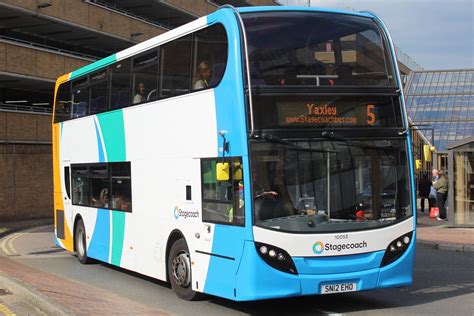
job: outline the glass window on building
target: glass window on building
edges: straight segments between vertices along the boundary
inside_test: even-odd
[[[448,94],[450,90],[451,84],[452,86],[452,81],[453,73],[451,72],[447,72],[446,74],[446,78],[443,87],[443,94]]]
[[[450,199],[449,204],[453,206],[453,213],[454,225],[474,225],[474,140],[468,143],[453,149],[451,154],[452,160],[452,165],[449,166],[451,174],[452,174],[454,187],[452,191],[453,195]]]
[[[450,87],[449,93],[456,93],[457,89],[457,87],[459,79],[459,73],[457,72],[453,72],[452,83]]]
[[[408,95],[413,95],[415,91],[415,88],[419,86],[420,73],[415,73],[413,76],[412,83],[409,88],[408,93]]]
[[[407,102],[408,112],[414,124],[433,126],[435,133],[435,141],[434,145],[438,151],[445,151],[449,143],[474,135],[471,127],[474,122],[474,89],[472,88],[474,84],[474,69],[469,70],[447,71],[419,71],[412,74],[412,78],[406,88],[407,93],[406,97],[412,102]],[[421,132],[430,139],[431,130]]]
[[[467,120],[474,120],[474,94],[471,94],[469,98],[470,98],[467,114]]]

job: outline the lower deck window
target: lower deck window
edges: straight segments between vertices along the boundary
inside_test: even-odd
[[[116,162],[112,163],[71,164],[73,194],[72,195],[72,201],[73,205],[86,206],[130,212],[132,211],[131,174],[130,162]]]

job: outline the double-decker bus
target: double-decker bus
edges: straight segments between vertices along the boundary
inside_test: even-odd
[[[415,202],[410,138],[399,73],[392,42],[384,25],[374,14],[291,7],[223,7],[213,13],[65,75],[57,79],[53,125],[55,232],[57,243],[76,255],[83,264],[93,259],[169,282],[179,297],[190,300],[204,293],[239,301],[356,291],[408,285],[412,282],[415,242]]]

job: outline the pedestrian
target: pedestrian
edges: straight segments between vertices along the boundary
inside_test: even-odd
[[[431,205],[429,201],[430,188],[432,183],[430,181],[427,173],[424,173],[422,178],[420,180],[418,186],[418,194],[420,198],[421,208],[421,212],[424,212],[425,204],[425,200],[428,200],[428,212]]]
[[[436,202],[439,209],[439,216],[436,218],[439,220],[446,220],[446,210],[445,206],[448,189],[447,179],[444,173],[436,169],[432,169],[433,181],[433,187],[436,191]]]

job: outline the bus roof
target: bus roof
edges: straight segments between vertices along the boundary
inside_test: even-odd
[[[241,13],[261,12],[265,12],[274,11],[274,12],[289,11],[315,12],[345,14],[366,17],[374,17],[373,13],[365,12],[359,12],[327,8],[317,7],[312,7],[290,6],[250,6],[246,7],[240,7],[236,10]]]

